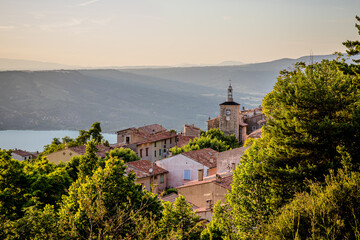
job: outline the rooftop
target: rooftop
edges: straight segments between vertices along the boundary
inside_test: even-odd
[[[137,160],[139,161],[135,161],[129,162],[125,164],[127,167],[127,171],[131,171],[131,170],[135,173],[137,178],[142,178],[149,177],[155,175],[163,174],[168,172],[168,171],[154,164],[147,160]],[[151,174],[150,169],[153,168],[153,172]]]
[[[144,140],[137,143],[136,144],[138,145],[148,143],[154,142],[162,140],[167,139],[174,137],[178,136],[177,135],[176,133],[168,131],[169,132],[163,132],[152,135],[147,136]]]
[[[240,161],[240,157],[244,154],[245,150],[249,148],[250,147],[239,147],[237,148],[236,148],[222,152],[219,152],[217,155],[218,160],[226,159],[235,157],[239,159]]]
[[[178,139],[177,146],[178,147],[180,148],[189,143],[189,141],[195,138],[195,137],[190,136],[178,135]]]
[[[158,124],[151,124],[153,125],[148,125],[141,127],[138,128],[138,130],[144,133],[149,135],[151,134],[155,134],[166,131],[166,128],[165,128]]]
[[[238,102],[230,101],[229,102],[227,101],[220,104],[221,105],[241,105],[237,103]]]
[[[179,195],[177,193],[173,192],[173,193],[166,195],[160,198],[161,200],[166,201],[173,203],[175,202]],[[195,210],[199,208],[198,207],[190,202],[186,200],[186,202],[191,205],[193,206],[191,207]]]
[[[201,181],[196,180],[188,182],[181,186],[177,187],[177,189],[182,188],[199,185],[209,183],[215,182],[214,183],[229,190],[231,189],[232,177],[232,173],[219,173],[221,174],[217,174],[211,175],[206,177]],[[217,175],[220,176],[220,180],[221,179],[218,183],[217,179]]]
[[[34,155],[26,151],[18,149],[14,149],[13,151],[12,149],[12,153],[16,154],[23,157],[30,156]]]
[[[218,152],[210,148],[204,148],[206,149],[202,149],[188,152],[180,153],[183,155],[197,162],[198,162],[207,167],[212,168],[216,167],[217,161],[217,154]]]

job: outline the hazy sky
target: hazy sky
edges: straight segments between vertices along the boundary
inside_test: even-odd
[[[25,59],[85,66],[175,65],[188,63],[195,64],[215,64],[224,61],[261,62],[285,57],[294,58],[307,55],[312,51],[314,55],[323,54],[330,54],[336,51],[345,51],[341,43],[348,39],[360,39],[355,28],[355,15],[360,15],[360,0],[184,0],[0,0],[0,58]]]

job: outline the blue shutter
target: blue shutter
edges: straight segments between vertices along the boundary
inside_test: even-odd
[[[190,170],[184,170],[184,180],[191,180],[190,174]]]

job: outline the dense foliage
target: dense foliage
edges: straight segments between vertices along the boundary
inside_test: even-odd
[[[12,159],[9,151],[0,150],[0,239],[7,239],[198,239],[203,228],[203,223],[196,215],[191,206],[181,197],[174,203],[162,203],[155,194],[147,191],[139,184],[135,184],[135,176],[133,172],[127,173],[124,163],[120,158],[130,161],[139,159],[135,153],[126,149],[116,149],[107,154],[106,159],[100,159],[96,154],[97,150],[95,140],[87,142],[85,155],[73,157],[71,161],[65,164],[56,165],[48,162],[47,158],[39,158],[34,160],[20,161]]]
[[[207,148],[211,148],[216,151],[220,152],[228,150],[234,148],[239,147],[239,143],[235,137],[234,135],[229,136],[225,136],[219,129],[211,129],[206,132],[202,132],[201,136],[198,138],[193,138],[195,139],[189,141],[189,143],[184,146],[180,148],[176,146],[170,149],[170,150],[174,156],[183,152],[187,152],[195,150]]]
[[[79,130],[79,136],[75,139],[66,136],[62,139],[62,143],[58,138],[54,138],[51,144],[46,145],[44,146],[44,150],[40,155],[40,157],[44,155],[64,149],[66,144],[69,148],[70,147],[78,146],[86,144],[90,140],[95,142],[97,144],[103,144],[108,146],[110,144],[106,141],[105,141],[101,133],[102,131],[101,127],[99,122],[95,122],[88,131],[84,130]]]
[[[64,142],[87,143],[85,155],[75,157],[67,164],[55,165],[40,157],[36,160],[18,161],[11,158],[10,152],[0,149],[0,239],[207,239],[359,239],[360,227],[360,118],[360,66],[338,59],[331,61],[326,60],[306,66],[303,62],[296,64],[293,70],[282,71],[272,92],[264,98],[263,109],[269,122],[262,130],[262,138],[249,142],[250,147],[245,153],[233,174],[233,183],[225,204],[218,202],[213,211],[213,219],[206,227],[181,195],[174,203],[160,201],[156,196],[135,183],[135,174],[126,172],[124,162],[138,159],[133,152],[123,149],[118,149],[108,153],[105,159],[99,159],[96,154],[96,144],[102,141],[100,124],[96,124],[88,131],[81,131],[76,141],[66,138]],[[222,151],[239,146],[234,136],[226,137],[216,128],[205,133],[182,148],[172,148],[174,154],[207,147]],[[349,48],[349,55],[360,54],[359,41],[348,41],[343,44]],[[62,143],[55,139],[48,149],[54,149]]]
[[[213,239],[227,238],[235,239],[358,239],[358,225],[359,214],[357,210],[360,196],[357,192],[360,186],[358,179],[360,166],[360,120],[359,65],[348,64],[341,59],[331,61],[325,60],[320,63],[315,63],[307,66],[303,63],[296,64],[293,70],[285,70],[281,72],[273,91],[263,99],[263,109],[268,119],[267,126],[262,129],[262,138],[255,140],[242,158],[233,176],[232,188],[227,197],[226,207],[229,215],[218,214],[207,228],[207,236],[221,236]],[[225,222],[231,225],[228,231],[219,232]]]

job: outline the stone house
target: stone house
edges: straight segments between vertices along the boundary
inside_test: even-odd
[[[185,196],[186,200],[192,203],[197,206],[196,213],[201,217],[210,221],[211,219],[213,206],[218,200],[225,203],[225,194],[231,189],[232,177],[232,173],[227,173],[215,174],[207,177],[203,177],[203,170],[201,169],[197,171],[199,176],[197,180],[191,181],[181,186],[177,187],[179,194]]]
[[[147,160],[151,162],[154,162],[160,160],[169,156],[169,150],[177,144],[177,134],[173,132],[163,132],[161,133],[155,134],[150,136],[146,139],[137,143],[135,143],[136,145],[136,152],[141,159],[143,160]]]
[[[200,137],[201,133],[201,129],[197,127],[195,127],[193,123],[192,125],[185,124],[184,127],[184,134],[183,134],[184,136],[197,138]]]
[[[217,173],[231,172],[239,165],[240,161],[240,159],[248,147],[241,147],[233,149],[222,152],[217,153]]]
[[[76,156],[83,155],[86,153],[86,145],[80,145],[82,146],[70,147],[65,146],[65,149],[61,150],[45,155],[49,161],[50,162],[57,164],[61,162],[65,163],[70,161],[72,157]],[[98,157],[103,158],[106,156],[105,153],[110,151],[112,148],[104,146],[105,145],[96,145],[98,151],[96,154]]]
[[[118,145],[123,144],[131,144],[139,142],[145,140],[151,135],[157,134],[159,133],[166,132],[165,128],[158,124],[154,124],[150,125],[147,125],[142,127],[136,128],[134,128],[134,127],[118,131],[117,132],[117,143]]]
[[[190,181],[198,179],[198,170],[202,169],[205,177],[206,176],[216,173],[217,159],[217,154],[218,152],[210,148],[206,148],[189,152],[182,153],[171,157],[160,160],[156,162],[157,165],[169,171],[168,180],[168,185],[167,187],[171,188],[180,186]]]
[[[160,125],[156,124],[150,125],[138,128],[131,128],[123,130],[117,132],[117,146],[121,146],[128,147],[135,151],[139,157],[143,160],[147,160],[153,162],[165,158],[169,156],[169,149],[177,145],[177,133],[172,131],[168,131]]]
[[[142,185],[145,189],[154,193],[158,194],[165,190],[167,185],[167,177],[168,171],[147,160],[139,160],[137,161],[129,162],[125,164],[127,166],[126,171],[128,172],[132,171],[136,174],[136,178],[135,182]]]

